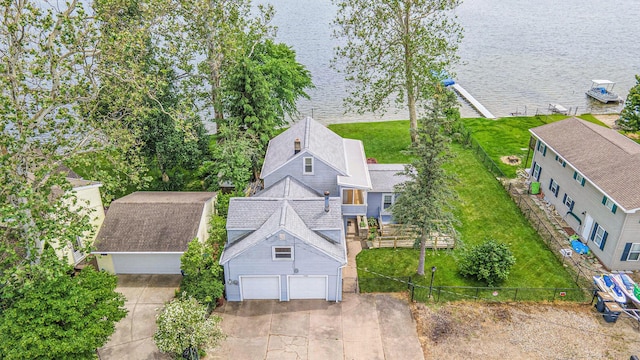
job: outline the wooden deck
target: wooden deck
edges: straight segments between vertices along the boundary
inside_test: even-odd
[[[415,228],[405,226],[397,224],[385,224],[376,238],[372,240],[368,240],[367,244],[369,248],[413,248],[419,235]],[[430,235],[430,239],[426,243],[426,247],[430,249],[447,249],[455,247],[455,239],[450,236],[450,235],[434,232]]]

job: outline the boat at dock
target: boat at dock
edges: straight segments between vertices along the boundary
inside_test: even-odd
[[[618,103],[623,101],[621,97],[612,91],[614,86],[615,86],[615,82],[608,80],[592,80],[592,85],[590,89],[586,92],[586,95],[605,104],[610,102],[614,102]]]

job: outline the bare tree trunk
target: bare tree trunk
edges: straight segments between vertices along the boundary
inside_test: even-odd
[[[426,235],[424,231],[423,232],[422,236],[421,234],[420,251],[419,261],[418,265],[417,274],[421,276],[424,276],[425,272],[425,267],[426,245]]]

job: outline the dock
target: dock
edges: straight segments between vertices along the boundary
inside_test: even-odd
[[[462,97],[470,103],[480,114],[486,118],[492,119],[496,119],[496,117],[468,92],[461,86],[457,82],[456,84],[451,85],[456,92]]]

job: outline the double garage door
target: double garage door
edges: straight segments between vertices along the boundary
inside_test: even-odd
[[[298,299],[327,299],[328,291],[328,277],[323,275],[318,276],[287,276],[287,290],[289,300]],[[273,276],[240,276],[241,294],[243,300],[256,299],[280,299],[281,287],[281,283],[280,276],[275,275]]]
[[[111,254],[115,274],[180,274],[180,261],[181,253],[174,254]]]

